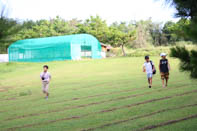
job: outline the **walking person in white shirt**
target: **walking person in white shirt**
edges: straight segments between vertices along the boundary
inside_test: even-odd
[[[148,81],[149,87],[150,89],[152,86],[152,80],[153,74],[157,73],[156,72],[155,67],[152,61],[150,61],[149,56],[145,56],[145,62],[143,66],[143,72],[146,72],[147,74]]]
[[[51,76],[49,72],[48,73],[48,68],[50,68],[46,65],[44,65],[43,68],[43,72],[41,72],[40,76],[42,83],[42,90],[45,95],[46,93],[46,97],[44,98],[48,99],[49,95],[48,88],[49,90],[49,83],[51,79]]]

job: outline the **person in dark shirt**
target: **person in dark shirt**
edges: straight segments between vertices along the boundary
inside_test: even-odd
[[[166,59],[166,54],[165,53],[161,53],[161,55],[162,59],[160,61],[159,68],[161,76],[162,81],[162,85],[163,87],[167,87],[168,83],[169,75],[170,65],[168,59]]]

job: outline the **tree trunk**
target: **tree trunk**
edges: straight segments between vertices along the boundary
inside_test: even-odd
[[[124,44],[121,45],[123,55],[126,56],[126,53],[124,49]]]

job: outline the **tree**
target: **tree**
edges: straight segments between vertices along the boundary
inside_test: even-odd
[[[23,27],[17,35],[15,36],[16,40],[19,39],[35,38],[46,37],[54,36],[67,35],[76,34],[78,31],[78,27],[77,27],[80,22],[79,20],[73,19],[69,21],[65,21],[65,20],[57,16],[56,18],[48,20],[40,20],[35,22],[33,21],[25,21],[22,26]]]
[[[135,31],[124,32],[115,27],[110,27],[111,36],[110,37],[112,43],[113,41],[113,45],[116,47],[121,47],[123,55],[124,56],[126,56],[126,53],[124,48],[126,44],[127,45],[132,41],[135,39]]]
[[[134,48],[138,48],[147,47],[150,42],[151,44],[152,38],[150,32],[150,25],[151,21],[150,19],[145,21],[140,21],[136,23],[136,38],[133,45]]]
[[[154,46],[157,46],[166,45],[167,43],[165,39],[165,37],[162,33],[162,27],[161,23],[155,23],[151,22],[149,27],[150,33],[152,37],[153,42],[152,42]]]
[[[196,27],[197,23],[197,1],[195,0],[166,0],[166,2],[171,4],[172,5],[176,8],[177,12],[175,15],[177,17],[181,17],[182,19],[186,19],[190,21],[190,24],[186,25],[188,26],[184,28],[184,30],[188,36],[190,38],[194,40],[195,41],[197,41],[197,37],[196,36],[197,32],[197,28],[193,28]]]
[[[177,12],[175,15],[176,17],[187,18],[191,18],[192,20],[196,19],[197,15],[197,1],[195,0],[166,0],[166,2],[171,4],[172,5],[176,8]]]
[[[106,23],[106,21],[102,20],[99,16],[93,17],[95,16],[92,16],[83,23],[78,25],[79,29],[78,33],[87,33],[92,35],[96,37],[99,41],[104,43],[108,43],[109,39],[108,41],[108,36],[110,32],[109,33],[109,28]]]
[[[188,20],[184,18],[183,20],[183,18],[181,19],[177,22],[175,23],[170,21],[166,22],[164,26],[162,31],[165,36],[167,37],[168,41],[169,44],[173,44],[178,41],[192,41],[192,40],[189,36],[188,38],[188,34],[186,32],[187,27],[190,23],[190,20]]]
[[[12,41],[10,37],[12,35],[16,33],[20,30],[20,24],[17,23],[17,21],[12,19],[6,18],[6,6],[2,5],[2,7],[0,11],[0,45],[1,49],[0,47],[0,52],[6,52],[7,50],[7,48]]]
[[[176,16],[179,17],[186,19],[188,19],[190,23],[188,25],[184,26],[184,32],[187,36],[189,38],[195,41],[197,40],[197,2],[196,0],[166,0],[167,2],[171,2],[171,4],[175,7],[177,11]],[[192,78],[197,78],[197,64],[196,59],[197,55],[197,51],[195,50],[190,51],[183,47],[177,47],[171,49],[171,56],[180,59],[181,61],[180,69],[181,69],[184,71],[189,71]]]
[[[193,78],[197,78],[197,58],[196,60],[197,56],[197,51],[195,50],[188,51],[185,47],[174,47],[176,48],[172,48],[171,51],[171,56],[177,58],[181,60],[180,66],[180,70],[183,71],[185,71],[190,72],[190,76]]]

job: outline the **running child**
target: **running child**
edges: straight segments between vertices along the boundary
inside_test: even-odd
[[[153,87],[152,86],[152,81],[153,73],[155,70],[154,64],[151,60],[150,62],[149,56],[145,56],[145,62],[143,66],[143,72],[146,72],[148,80],[149,88]]]
[[[46,93],[46,97],[44,98],[48,99],[49,93],[48,91],[49,87],[49,83],[51,79],[51,76],[49,72],[48,73],[48,68],[50,68],[46,65],[43,66],[43,71],[40,75],[40,78],[42,82],[42,90],[45,95]]]
[[[159,68],[161,76],[162,82],[162,84],[163,88],[167,87],[168,83],[169,76],[170,66],[168,59],[166,59],[167,54],[163,53],[162,53],[159,55],[163,58],[160,60]]]

